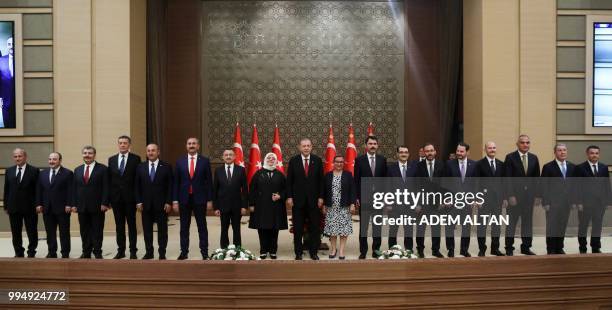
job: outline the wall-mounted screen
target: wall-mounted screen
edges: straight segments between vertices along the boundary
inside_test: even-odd
[[[0,115],[0,128],[16,128],[16,107],[15,84],[16,77],[15,62],[14,34],[15,32],[14,21],[0,21],[0,105],[2,112]]]
[[[612,127],[612,23],[607,23],[595,22],[593,25],[593,127]]]

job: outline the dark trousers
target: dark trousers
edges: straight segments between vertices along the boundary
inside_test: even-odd
[[[404,248],[409,250],[413,250],[413,241],[414,227],[411,225],[402,225],[404,235],[403,240]],[[389,249],[397,244],[397,236],[400,226],[396,225],[391,225],[389,228],[389,234],[388,243]],[[390,216],[395,217],[401,216],[402,214],[401,212],[392,213]],[[414,212],[410,212],[412,213],[406,214],[413,217],[415,216]]]
[[[496,203],[491,203],[483,205],[478,211],[479,216],[482,215],[498,216],[502,214],[501,202]],[[500,225],[494,224],[490,224],[491,234],[490,236],[491,240],[491,250],[499,250],[500,244],[500,239],[501,229]],[[487,230],[487,225],[477,225],[477,234],[478,240],[479,250],[484,252],[487,248],[486,242]]]
[[[468,251],[470,242],[471,226],[470,224],[463,225],[466,217],[471,216],[472,210],[470,206],[466,206],[462,209],[458,209],[452,206],[446,209],[446,213],[453,217],[458,216],[461,229],[461,236],[460,251]],[[455,251],[455,231],[456,225],[445,225],[445,237],[446,247],[449,252]]]
[[[237,246],[241,246],[241,234],[240,229],[241,213],[241,209],[231,209],[221,213],[220,219],[221,221],[221,229],[220,244],[221,248],[227,248],[229,244],[229,228],[231,224],[233,235],[233,244]]]
[[[29,214],[13,213],[9,213],[9,217],[12,235],[12,241],[16,257],[23,257],[25,250],[23,246],[22,235],[22,230],[25,223],[26,232],[28,237],[28,255],[31,256],[35,255],[38,242],[38,234],[37,227],[38,217],[36,213]]]
[[[420,224],[421,220],[424,216],[439,215],[440,211],[438,210],[438,206],[425,206],[421,212],[417,220],[417,233],[416,242],[418,251],[423,251],[425,247],[424,243],[425,237],[425,231],[428,224]],[[439,252],[440,248],[441,225],[430,225],[431,235],[432,248],[432,252]]]
[[[506,226],[505,239],[505,247],[507,251],[514,251],[514,241],[516,228],[520,219],[521,225],[521,240],[522,238],[521,250],[528,250],[532,247],[533,215],[533,199],[527,199],[522,202],[519,200],[516,206],[508,206],[506,210],[509,217],[509,225]]]
[[[166,213],[161,206],[159,210],[143,210],[141,214],[142,217],[143,233],[145,244],[146,254],[153,254],[154,250],[153,243],[153,223],[157,223],[158,251],[159,255],[162,256],[166,254],[166,250],[168,241],[168,218]]]
[[[189,253],[189,238],[191,219],[193,213],[198,230],[199,240],[199,247],[202,255],[208,255],[208,235],[206,219],[206,205],[197,205],[193,203],[193,198],[190,194],[188,205],[180,205],[179,211],[180,221],[180,243],[181,253]]]
[[[549,210],[546,213],[546,245],[548,254],[558,254],[563,251],[565,234],[570,212],[570,204],[561,204],[559,205],[551,205]]]
[[[379,251],[381,246],[382,241],[381,236],[381,225],[373,225],[373,215],[383,214],[378,211],[369,211],[367,215],[361,213],[361,208],[359,209],[360,221],[359,241],[360,251],[360,255],[366,255],[368,250],[368,231],[370,224],[372,227],[372,240],[373,238],[372,247],[372,252]]]
[[[71,248],[70,233],[70,213],[65,213],[59,214],[50,213],[42,215],[43,217],[47,238],[48,252],[51,253],[56,254],[58,249],[57,238],[57,234],[56,232],[59,226],[59,232],[61,248],[61,252],[62,256],[68,256],[70,252]]]
[[[135,204],[127,204],[122,202],[120,203],[113,203],[112,207],[116,228],[116,240],[118,247],[118,252],[125,253],[126,247],[126,222],[127,222],[130,253],[136,254],[137,250],[137,239],[136,216],[136,209]]]
[[[100,211],[90,212],[83,211],[78,213],[78,217],[82,242],[82,246],[83,254],[89,255],[93,252],[94,255],[102,255],[103,232],[105,219],[105,213]]]
[[[601,246],[601,240],[600,240],[602,229],[603,218],[606,210],[606,206],[602,204],[583,204],[583,211],[578,212],[579,223],[578,234],[578,238],[580,250],[585,251],[587,250],[587,234],[589,225],[591,222],[591,233],[590,244],[592,249],[600,250]]]
[[[278,239],[279,229],[258,229],[258,233],[260,245],[260,254],[270,253],[271,254],[276,254],[278,246]]]
[[[292,209],[292,216],[294,228],[294,250],[296,255],[302,255],[303,249],[303,238],[304,224],[307,217],[308,219],[308,232],[309,240],[308,238],[309,252],[311,255],[316,254],[320,245],[321,240],[320,233],[320,209],[315,205],[308,206],[304,205],[302,206],[294,206]]]

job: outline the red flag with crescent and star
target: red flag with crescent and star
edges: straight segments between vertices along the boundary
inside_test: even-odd
[[[333,170],[333,161],[336,154],[335,140],[334,137],[332,124],[330,124],[329,127],[329,131],[327,145],[325,155],[325,161],[324,172],[327,173]]]
[[[253,130],[250,149],[249,154],[249,162],[247,174],[247,180],[249,184],[253,176],[258,170],[262,168],[261,157],[259,146],[258,136],[256,124],[253,124]]]
[[[240,127],[238,122],[237,122],[235,127],[234,138],[233,150],[235,154],[235,157],[234,164],[244,167],[245,167],[244,160],[244,156],[242,147],[242,143]]]
[[[372,122],[369,122],[367,130],[367,137],[374,136],[374,127]],[[364,148],[364,153],[367,153],[367,145],[365,145]],[[367,139],[366,140],[367,142]]]
[[[354,174],[354,168],[356,155],[357,153],[355,143],[355,139],[353,126],[352,122],[349,126],[349,132],[347,145],[346,150],[345,163],[346,161],[345,167],[345,171],[348,171],[352,173],[350,174]]]
[[[280,134],[279,129],[277,125],[275,125],[273,143],[272,147],[272,151],[277,157],[278,162],[277,163],[277,170],[278,170],[284,174],[285,173],[283,164],[282,149],[281,151]]]

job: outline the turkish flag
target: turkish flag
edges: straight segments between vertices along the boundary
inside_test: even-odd
[[[234,139],[233,150],[235,154],[235,157],[234,164],[244,167],[245,167],[244,160],[242,145],[241,133],[239,124],[237,121],[234,134]]]
[[[374,136],[374,127],[372,122],[369,122],[369,124],[367,130],[367,137]],[[364,148],[365,153],[367,153],[367,145],[365,145]],[[367,142],[367,139],[366,140]]]
[[[258,170],[262,168],[261,157],[259,146],[258,136],[256,124],[253,124],[253,130],[250,149],[249,154],[249,162],[247,174],[247,180],[249,184],[253,176]]]
[[[280,134],[279,129],[277,125],[275,125],[274,136],[273,140],[272,151],[277,157],[278,161],[277,166],[277,170],[278,170],[284,174],[285,173],[283,163],[282,150],[281,152]]]
[[[355,139],[353,126],[352,122],[349,126],[349,131],[345,160],[345,171],[348,171],[352,173],[350,174],[354,174],[354,168],[356,155],[357,153],[355,143]]]
[[[332,125],[330,123],[329,130],[327,146],[325,154],[325,161],[324,172],[327,173],[333,170],[333,160],[336,155],[335,139],[334,138]]]

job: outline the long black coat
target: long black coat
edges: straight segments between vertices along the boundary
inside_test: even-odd
[[[249,192],[249,196],[250,206],[254,206],[254,211],[250,216],[249,228],[260,229],[273,229],[284,230],[288,228],[287,213],[285,205],[286,195],[286,181],[284,175],[279,171],[275,169],[272,173],[272,177],[268,176],[270,171],[263,169],[256,172],[251,181]],[[272,193],[277,193],[282,197],[277,202],[272,201]]]

